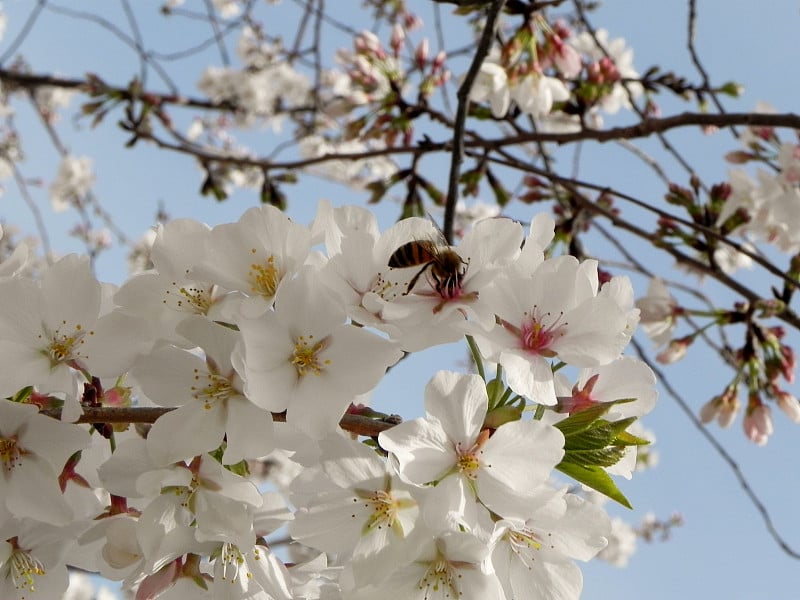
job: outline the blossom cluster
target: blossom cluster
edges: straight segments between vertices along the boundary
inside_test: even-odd
[[[524,25],[501,51],[494,51],[482,65],[469,97],[475,102],[488,102],[494,118],[503,118],[513,105],[522,113],[535,119],[545,130],[576,131],[586,124],[598,127],[602,125],[600,110],[613,115],[622,108],[631,108],[631,101],[642,94],[642,86],[637,80],[639,75],[633,66],[633,53],[622,38],[609,40],[608,32],[602,29],[593,34],[586,32],[576,33],[560,22],[552,26],[540,19]],[[570,101],[588,107],[585,115],[569,114],[563,109]],[[567,84],[571,81],[577,81],[571,89]],[[542,37],[531,34],[531,27]]]
[[[800,238],[796,224],[800,218],[800,144],[781,140],[773,127],[751,127],[744,130],[741,140],[745,150],[730,152],[726,158],[735,165],[753,162],[764,164],[766,168],[758,168],[755,181],[742,169],[730,170],[730,194],[717,221],[720,226],[740,210],[746,215],[745,221],[733,231],[749,240],[774,244],[780,251],[795,255],[800,249]],[[761,102],[754,110],[759,113],[774,113],[774,108]]]
[[[660,362],[671,363],[682,359],[705,328],[695,328],[689,334],[679,335],[677,327],[681,318],[703,318],[717,324],[745,323],[747,329],[743,345],[731,353],[730,363],[736,368],[731,378],[699,411],[699,419],[704,423],[715,421],[722,427],[730,426],[744,407],[743,429],[747,439],[758,445],[765,445],[774,431],[771,402],[794,423],[800,423],[800,401],[786,388],[795,382],[796,360],[794,350],[787,342],[785,329],[780,326],[769,326],[761,321],[775,314],[776,308],[789,303],[792,294],[775,295],[775,299],[756,303],[757,313],[748,313],[746,303],[731,310],[692,309],[679,303],[662,279],[653,278],[646,296],[638,300],[642,328],[655,344],[664,348],[656,357]],[[690,214],[701,207],[711,217],[719,231],[731,236],[740,236],[744,241],[737,245],[727,240],[713,246],[711,266],[725,273],[744,267],[752,267],[759,254],[754,244],[770,243],[783,252],[793,254],[786,273],[787,279],[795,278],[798,272],[797,253],[800,249],[795,223],[800,216],[800,144],[781,140],[774,127],[752,127],[743,130],[741,141],[745,149],[729,152],[727,160],[735,164],[754,163],[768,167],[757,169],[755,181],[744,169],[731,169],[728,180],[711,188],[706,202],[701,201],[698,192],[671,184],[668,198],[675,204],[687,208]],[[679,236],[685,233],[668,222],[660,232]],[[756,113],[774,112],[773,107],[759,103]]]
[[[504,217],[480,220],[456,248],[445,245],[431,221],[412,217],[382,232],[366,209],[323,205],[311,226],[300,225],[269,205],[248,210],[237,222],[210,227],[186,218],[159,226],[149,257],[154,268],[134,275],[118,288],[96,281],[85,258],[69,254],[31,278],[21,264],[0,264],[0,358],[5,366],[0,383],[0,448],[4,477],[0,479],[0,598],[56,598],[67,586],[67,565],[99,573],[136,591],[136,598],[360,598],[365,597],[576,598],[583,582],[575,560],[587,561],[605,547],[612,530],[606,512],[552,477],[555,469],[626,503],[607,475],[632,476],[641,439],[627,429],[655,404],[654,376],[642,362],[621,355],[639,319],[627,278],[615,278],[600,287],[595,262],[544,254],[554,234],[550,217],[538,216],[526,237],[520,224]],[[405,353],[459,340],[469,338],[480,375],[439,371],[425,387],[425,416],[384,429],[369,445],[338,429],[342,417],[379,415],[360,404]],[[132,406],[165,407],[150,428],[75,424],[85,409]],[[288,569],[267,537],[283,526],[303,553]],[[255,464],[294,465],[266,491]],[[494,379],[484,373],[490,362],[497,364]],[[59,408],[60,421],[40,413]]]

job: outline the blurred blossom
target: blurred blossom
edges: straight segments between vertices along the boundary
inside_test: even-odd
[[[58,121],[58,110],[67,107],[75,93],[74,91],[60,87],[50,86],[36,87],[35,94],[35,100],[38,107],[44,117],[51,123]]]
[[[647,295],[637,300],[636,305],[640,312],[640,325],[649,338],[658,346],[664,345],[671,339],[677,323],[676,317],[680,312],[677,302],[671,295],[666,286],[660,278],[652,278],[649,285]]]
[[[238,0],[213,0],[214,7],[219,13],[222,18],[227,19],[233,18],[239,15],[241,11]]]
[[[600,63],[610,60],[620,80],[629,79],[639,79],[639,74],[633,65],[633,50],[627,47],[624,38],[609,39],[609,32],[604,29],[598,29],[594,36],[588,32],[583,32],[578,35],[567,40],[578,52],[587,55],[590,59]],[[644,92],[641,84],[637,82],[628,82],[623,84],[619,81],[613,85],[611,92],[600,99],[600,106],[607,112],[614,115],[621,107],[630,108],[630,98],[636,99]]]
[[[92,168],[92,160],[87,157],[76,157],[68,155],[62,159],[55,179],[51,185],[50,192],[53,210],[61,213],[71,206],[81,206],[82,198],[91,188],[95,181],[95,177]]]
[[[634,528],[620,518],[613,518],[611,521],[611,532],[608,538],[608,545],[596,556],[612,565],[621,568],[626,567],[631,556],[635,553],[636,549],[637,534]]]
[[[500,207],[495,203],[488,203],[480,201],[467,205],[463,200],[459,200],[456,205],[455,220],[453,229],[455,235],[459,238],[463,237],[465,233],[477,223],[482,220],[499,216],[500,212]]]
[[[155,228],[150,228],[145,232],[133,246],[128,254],[127,260],[128,264],[128,270],[130,275],[143,272],[154,267],[151,258],[150,253],[157,234]]]

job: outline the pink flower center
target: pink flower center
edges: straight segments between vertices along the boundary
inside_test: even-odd
[[[582,411],[591,407],[599,402],[592,397],[593,389],[599,378],[599,374],[595,374],[589,378],[583,388],[578,387],[577,383],[572,389],[572,397],[558,398],[558,412],[573,414]]]
[[[555,352],[550,348],[554,341],[566,334],[567,323],[560,323],[563,313],[559,313],[558,317],[548,324],[551,313],[540,314],[537,307],[533,307],[532,311],[524,313],[520,329],[505,324],[507,329],[519,336],[522,348],[530,352],[543,356],[550,357],[555,356]]]

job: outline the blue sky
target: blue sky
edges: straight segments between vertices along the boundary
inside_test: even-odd
[[[672,600],[677,597],[735,600],[795,600],[800,598],[797,573],[800,563],[780,551],[729,469],[667,395],[662,393],[657,409],[644,422],[658,437],[659,466],[619,485],[637,509],[625,517],[635,523],[649,510],[663,518],[678,510],[686,522],[667,543],[643,544],[624,571],[598,562],[584,567],[586,600]],[[87,123],[62,122],[59,127],[73,153],[94,158],[98,177],[95,192],[125,231],[134,236],[148,228],[161,200],[172,217],[190,216],[212,224],[234,220],[257,201],[254,194],[238,194],[225,204],[199,197],[200,173],[190,160],[139,146],[132,150],[122,149],[125,137],[111,119],[89,132]],[[800,29],[800,9],[795,1],[748,2],[715,0],[699,3],[698,50],[715,83],[734,80],[746,86],[742,99],[725,104],[732,112],[750,110],[759,99],[769,101],[782,111],[798,112],[797,33]],[[758,449],[743,438],[740,419],[729,431],[712,430],[738,464],[771,513],[776,527],[793,547],[800,550],[800,520],[795,513],[800,480],[793,458],[800,454],[800,430],[775,411],[775,434],[766,447]],[[35,70],[75,77],[94,71],[116,84],[124,84],[139,68],[132,54],[103,30],[45,12],[21,50]],[[686,3],[611,0],[592,18],[595,26],[609,29],[612,37],[623,36],[635,50],[635,64],[641,73],[654,64],[696,80],[686,49]],[[439,368],[459,368],[465,356],[460,346],[429,350],[400,364],[374,395],[375,406],[410,418],[420,414],[424,384]],[[660,199],[664,191],[651,172],[612,146],[586,147],[580,178],[607,184],[642,198]],[[727,375],[712,354],[694,351],[687,360],[667,370],[695,411],[721,387]],[[709,184],[723,179],[729,167],[721,156],[737,146],[729,136],[679,132],[670,136]],[[42,129],[20,108],[19,117],[27,157],[23,172],[49,180],[55,174],[58,160]],[[362,203],[365,195],[313,179],[288,191],[292,215],[307,223],[320,196],[338,203]],[[170,31],[157,13],[158,2],[148,2],[150,18],[143,22],[144,41],[158,44],[161,51],[187,44],[188,29],[178,39],[163,37]],[[33,192],[46,216],[55,247],[63,252],[81,249],[75,242],[56,235],[75,223],[74,214],[49,214],[46,188]],[[0,200],[0,220],[34,231],[31,216],[10,182]],[[30,10],[30,2],[11,0],[4,3],[10,27],[0,46],[2,53]],[[119,281],[125,265],[119,253],[110,253],[97,264],[102,279]],[[179,73],[191,94],[196,92],[200,61]],[[395,205],[380,207],[381,224],[388,226],[396,214]],[[362,4],[355,0],[339,0],[347,17]],[[685,175],[666,159],[669,175],[685,185]],[[664,114],[696,107],[665,101]],[[98,2],[72,2],[69,6],[98,11]],[[648,141],[643,146],[658,156],[658,143]],[[103,7],[118,18],[116,2]],[[279,31],[282,22],[278,16],[270,25]],[[638,280],[637,294],[644,294],[644,281]],[[623,114],[613,123],[631,122]],[[408,4],[428,7],[427,0]],[[281,12],[294,5],[284,0]]]

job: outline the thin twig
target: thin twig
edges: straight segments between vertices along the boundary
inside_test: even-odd
[[[710,83],[710,77],[701,62],[695,45],[696,33],[697,11],[697,0],[689,0],[688,4],[687,33],[687,45],[691,60],[701,77],[703,87],[707,92],[718,111],[724,114],[725,110],[717,95],[713,90]],[[730,130],[735,137],[739,139],[740,135],[735,126],[730,126]]]
[[[451,155],[451,160],[443,226],[443,231],[448,243],[452,243],[455,214],[455,209],[458,197],[458,187],[460,176],[460,168],[463,160],[464,146],[464,133],[469,101],[470,92],[483,62],[489,51],[494,36],[499,14],[505,4],[505,0],[494,0],[487,9],[485,25],[471,64],[457,93],[458,103],[454,122]]]
[[[21,45],[32,30],[43,8],[45,7],[47,0],[39,0],[29,15],[16,38],[12,41],[6,51],[0,57],[0,65],[4,64],[8,60],[9,60]]]
[[[6,161],[12,168],[15,182],[21,195],[32,215],[34,219],[39,236],[42,242],[42,248],[48,265],[52,263],[52,250],[48,234],[41,211],[29,191],[25,179],[19,170],[16,163],[12,160],[6,159]]]
[[[227,48],[224,41],[222,31],[221,31],[214,6],[210,0],[205,0],[206,11],[208,23],[211,25],[214,40],[218,48],[221,60],[224,66],[230,66],[230,59]]]
[[[574,4],[581,21],[597,46],[605,56],[607,58],[613,60],[605,46],[598,40],[596,31],[591,24],[586,16],[582,0],[574,0]],[[693,168],[661,132],[655,134],[666,151],[673,156],[678,163],[691,175],[696,175]],[[642,120],[648,119],[645,113],[640,109],[636,103],[630,88],[629,83],[621,80],[621,84],[626,93],[631,109],[639,115]]]
[[[632,340],[632,344],[640,358],[651,368],[667,393],[678,405],[695,428],[729,467],[738,481],[741,487],[762,518],[769,533],[784,552],[792,558],[800,559],[800,554],[791,547],[783,538],[777,530],[767,509],[746,478],[738,464],[719,442],[699,420],[689,405],[671,384],[664,374],[648,357],[636,340]]]

